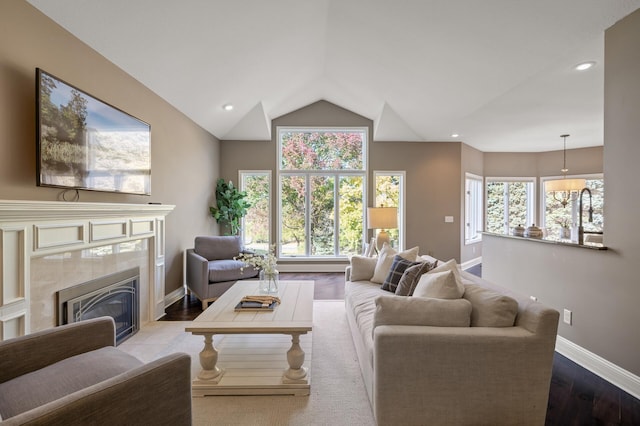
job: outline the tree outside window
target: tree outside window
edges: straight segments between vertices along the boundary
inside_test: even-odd
[[[535,201],[534,178],[515,178],[511,179],[487,178],[486,189],[486,218],[487,224],[486,228],[488,232],[507,234],[515,227],[520,225],[526,227],[533,224],[535,211]]]
[[[544,191],[544,196],[545,203],[544,212],[544,226],[546,227],[548,235],[558,237],[562,226],[567,225],[570,227],[578,225],[578,208],[577,193],[572,194],[571,202],[564,207],[553,197],[553,193]],[[604,181],[602,177],[589,176],[585,178],[585,186],[592,191],[593,223],[588,222],[588,216],[589,200],[588,193],[585,192],[583,196],[583,225],[585,232],[602,232],[604,223]],[[572,178],[580,178],[580,176],[572,176]]]
[[[386,230],[390,238],[391,244],[400,249],[404,248],[403,233],[404,225],[403,221],[404,215],[404,181],[405,173],[402,171],[374,171],[375,190],[374,207],[396,207],[398,214],[398,228]],[[379,230],[374,230],[376,235]]]
[[[366,173],[365,168],[365,157],[367,133],[366,129],[322,129],[288,128],[278,128],[279,154],[279,256],[284,257],[315,257],[319,258],[342,257],[361,252],[364,235],[363,221],[364,215],[364,193]]]
[[[261,254],[267,253],[269,248],[271,228],[270,216],[271,206],[271,171],[239,171],[240,189],[244,191],[247,195],[246,199],[251,205],[243,219],[242,228],[242,236],[245,247]]]

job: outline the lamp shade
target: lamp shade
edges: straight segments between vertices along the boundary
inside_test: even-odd
[[[575,191],[581,191],[586,185],[586,179],[560,179],[556,180],[550,180],[545,182],[545,192],[568,191],[568,192]]]
[[[367,220],[369,229],[386,229],[397,228],[397,207],[371,207],[367,209]]]

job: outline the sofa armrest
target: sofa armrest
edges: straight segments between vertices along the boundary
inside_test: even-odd
[[[52,402],[5,420],[2,425],[49,425],[53,424],[76,425],[105,425],[132,424],[175,425],[191,425],[191,357],[183,353],[174,353]]]
[[[374,331],[374,411],[379,425],[405,424],[475,424],[481,418],[483,424],[517,424],[521,425],[544,424],[545,419],[555,342],[555,336],[534,334],[521,327],[494,328],[466,327],[389,326],[377,326]]]
[[[186,265],[187,269],[186,274],[187,287],[201,297],[207,297],[209,280],[208,278],[209,266],[208,260],[196,253],[194,249],[187,249],[187,256]]]
[[[115,324],[112,317],[100,317],[48,329],[5,341],[0,342],[0,382],[5,382],[14,378],[45,367],[66,358],[107,346],[115,346]]]

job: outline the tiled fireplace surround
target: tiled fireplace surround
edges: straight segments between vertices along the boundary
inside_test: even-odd
[[[171,205],[21,201],[0,200],[0,341],[55,326],[56,322],[56,291],[116,272],[135,267],[140,268],[140,324],[157,319],[164,314],[164,286],[165,264],[164,253],[165,217],[174,209]]]

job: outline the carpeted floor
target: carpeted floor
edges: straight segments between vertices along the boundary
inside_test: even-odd
[[[312,334],[311,394],[305,397],[297,396],[211,396],[193,399],[193,425],[347,425],[354,426],[375,425],[346,320],[343,301],[317,300],[314,304],[314,328]],[[146,362],[172,352],[186,352],[192,356],[192,379],[199,371],[198,354],[203,346],[203,337],[184,332],[185,322],[153,322],[118,347]]]

